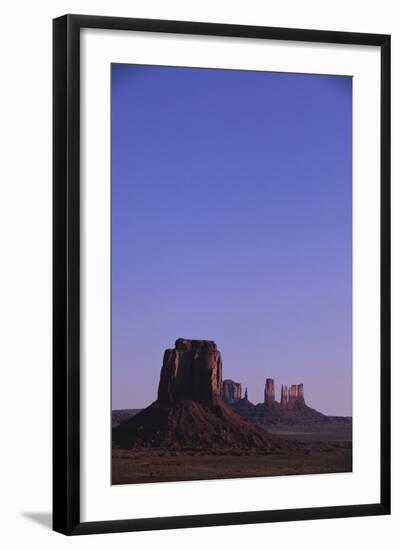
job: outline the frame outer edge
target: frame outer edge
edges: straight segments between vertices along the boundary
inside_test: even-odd
[[[117,30],[127,30],[143,32],[152,32],[216,36],[261,39],[303,41],[310,42],[373,46],[380,46],[389,35],[368,33],[328,30],[294,28],[274,27],[220,23],[213,23],[197,21],[188,21],[102,16],[75,14],[67,15],[81,28],[91,28]]]
[[[380,268],[381,280],[381,504],[389,515],[391,511],[391,173],[391,39],[390,35],[385,37],[381,47],[381,264]]]
[[[72,535],[240,524],[381,515],[390,514],[390,35],[232,25],[223,24],[77,15],[66,15],[53,20],[53,530],[68,535]],[[80,523],[80,180],[80,29],[84,27],[170,33],[224,36],[381,46],[381,502],[374,504],[235,513],[88,522]]]
[[[67,421],[65,414],[66,410],[66,360],[67,346],[66,323],[66,299],[67,295],[66,282],[66,170],[67,163],[66,154],[66,119],[67,103],[66,98],[67,64],[66,41],[67,32],[66,17],[53,20],[53,424],[52,428],[53,438],[53,529],[62,533],[66,532],[68,478],[67,473],[66,443]]]
[[[80,521],[79,470],[79,415],[80,411],[79,388],[79,280],[80,276],[79,261],[79,163],[79,73],[76,69],[79,65],[79,28],[73,25],[73,18],[66,16],[53,20],[53,297],[53,529],[64,534],[71,534]]]

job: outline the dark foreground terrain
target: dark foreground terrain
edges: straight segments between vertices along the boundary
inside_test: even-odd
[[[299,441],[297,452],[255,452],[251,450],[244,450],[226,451],[222,450],[208,451],[187,448],[178,450],[138,448],[133,450],[113,449],[112,458],[112,483],[116,484],[194,480],[287,475],[313,474],[347,472],[352,472],[352,456],[351,443],[346,441],[332,441],[328,444],[316,441],[304,443]],[[313,433],[312,438],[317,436]]]
[[[307,431],[275,431],[279,435],[295,444],[295,448],[271,452],[248,449],[225,450],[221,449],[207,450],[187,447],[183,449],[150,448],[138,448],[129,450],[112,448],[112,484],[119,484],[195,480],[294,475],[352,472],[352,453],[351,430],[330,430],[325,432]]]
[[[137,414],[142,410],[140,409],[120,409],[118,410],[113,410],[112,413],[112,427],[116,427],[117,426],[129,418],[136,415]]]

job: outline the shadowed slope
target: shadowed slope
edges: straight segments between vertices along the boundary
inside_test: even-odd
[[[295,426],[319,429],[331,429],[345,427],[351,430],[352,421],[351,417],[328,416],[308,406],[303,402],[295,402],[291,408],[283,408],[277,403],[262,403],[255,405],[246,399],[243,399],[236,402],[231,405],[234,411],[244,418],[266,429],[290,428]]]
[[[133,417],[127,420],[113,430],[113,440],[116,445],[122,448],[147,447],[191,447],[212,449],[221,447],[238,448],[253,448],[276,449],[287,446],[286,442],[242,418],[221,401],[218,405],[211,408],[191,400],[182,400],[172,405],[164,404],[157,401]]]

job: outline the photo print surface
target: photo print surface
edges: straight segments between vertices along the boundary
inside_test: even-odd
[[[111,123],[112,271],[112,484],[122,484],[303,474],[329,474],[352,471],[352,78],[348,76],[279,73],[259,71],[111,64],[112,119]]]

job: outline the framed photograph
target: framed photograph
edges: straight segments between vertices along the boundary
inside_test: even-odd
[[[54,530],[68,535],[390,514],[390,35],[74,15],[54,19]]]

